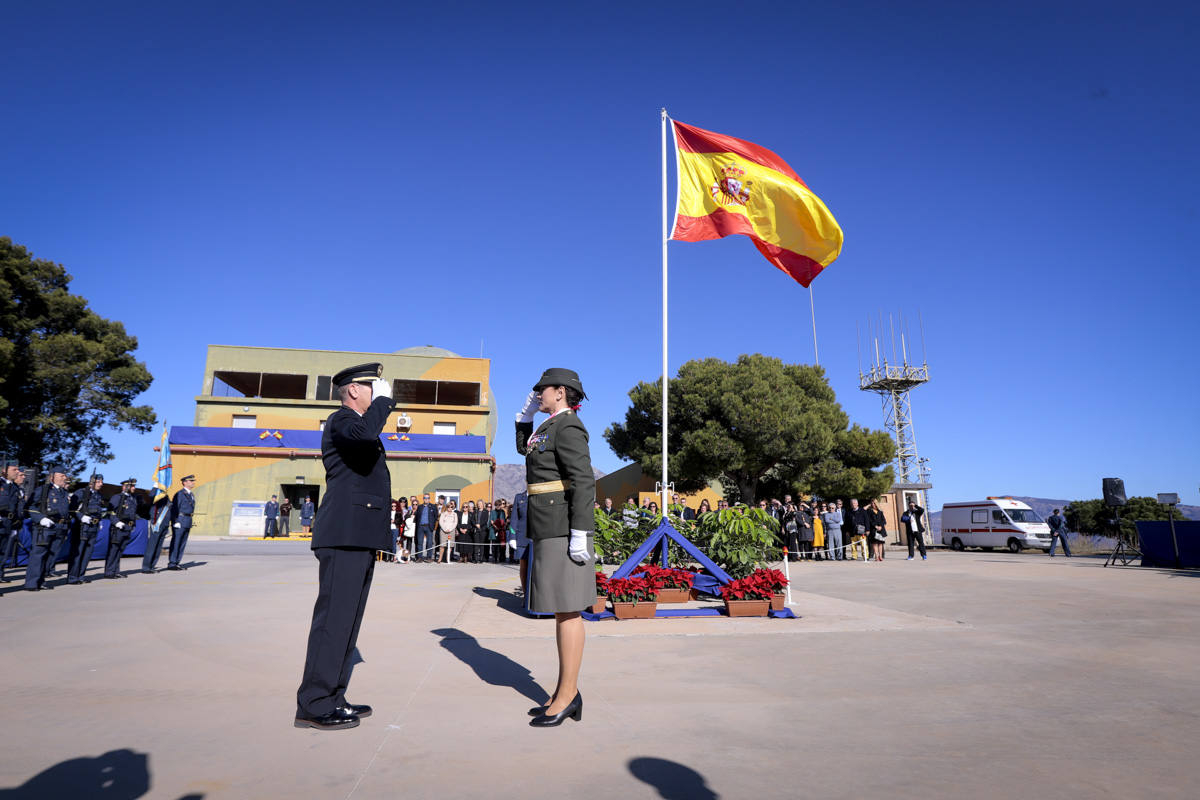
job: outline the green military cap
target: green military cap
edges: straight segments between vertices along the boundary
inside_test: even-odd
[[[352,382],[363,382],[381,378],[383,368],[381,363],[376,362],[354,366],[342,370],[332,377],[332,384],[337,387],[344,386]]]
[[[561,386],[573,388],[583,397],[587,397],[578,375],[575,371],[564,368],[550,368],[545,371],[540,379],[533,387],[533,391],[540,392],[545,386]]]

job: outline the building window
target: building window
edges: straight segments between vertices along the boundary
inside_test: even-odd
[[[253,428],[257,427],[256,422],[256,415],[238,415],[236,414],[232,416],[232,428]]]
[[[398,379],[393,384],[393,396],[398,404],[407,404],[476,406],[480,404],[480,384],[469,382]]]
[[[214,371],[213,377],[212,396],[225,397],[257,397],[277,399],[306,399],[308,377],[304,375],[281,374],[252,372]]]
[[[322,375],[317,377],[316,382],[316,394],[315,399],[319,401],[326,401],[336,399],[332,384],[332,376]]]
[[[456,435],[456,424],[453,422],[433,422],[433,433],[436,435]]]

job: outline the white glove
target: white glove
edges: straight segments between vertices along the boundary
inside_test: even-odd
[[[175,524],[174,522],[174,528],[179,529],[182,527],[181,523],[176,522]]]
[[[392,388],[389,382],[380,378],[376,378],[371,380],[370,384],[372,388],[372,400],[379,397],[383,397],[392,398]]]
[[[80,521],[84,524],[91,524],[93,520],[90,516],[86,515],[81,515]]]
[[[530,391],[523,406],[516,416],[516,422],[525,423],[533,421],[540,407],[540,394],[534,391]]]
[[[42,527],[53,527],[54,523],[50,518],[46,517],[42,517],[39,523]]]
[[[116,524],[115,522],[115,527],[120,530],[124,530],[126,526],[126,524],[122,522],[117,522]]]
[[[583,564],[592,558],[587,548],[587,531],[571,529],[569,538],[568,549],[568,556],[576,563]]]

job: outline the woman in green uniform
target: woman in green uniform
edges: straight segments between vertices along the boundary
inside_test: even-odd
[[[535,385],[517,419],[517,451],[526,456],[526,478],[528,486],[527,527],[533,550],[533,570],[529,607],[537,613],[554,613],[559,661],[559,673],[556,687],[548,705],[530,709],[532,727],[558,726],[568,717],[581,721],[583,702],[577,685],[586,634],[580,612],[595,600],[595,571],[593,549],[595,484],[586,429],[575,412],[586,395],[576,372],[564,368],[548,369]],[[534,430],[533,419],[538,410],[551,416]]]

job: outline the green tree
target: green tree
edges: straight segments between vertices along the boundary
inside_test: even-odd
[[[1115,536],[1113,509],[1105,505],[1102,499],[1072,501],[1064,510],[1064,516],[1069,530],[1092,535]],[[1141,496],[1128,498],[1126,505],[1120,508],[1120,533],[1122,538],[1131,543],[1136,543],[1136,532],[1135,521],[1169,520],[1172,514],[1177,521],[1187,519],[1180,511],[1158,503],[1156,498]]]
[[[887,433],[850,426],[820,366],[786,365],[779,359],[756,354],[742,356],[732,363],[713,358],[685,362],[670,384],[670,427],[671,477],[679,491],[697,491],[714,479],[720,480],[729,496],[750,504],[765,487],[786,486],[797,492],[829,497],[856,497],[864,501],[875,498],[891,487],[894,446]],[[632,403],[624,421],[606,429],[604,436],[618,457],[637,461],[648,475],[661,473],[661,382],[639,382],[629,393]]]
[[[150,406],[134,406],[131,401],[150,386],[152,377],[143,363],[132,358],[138,340],[127,335],[121,322],[105,319],[87,307],[87,300],[68,291],[72,278],[61,265],[37,258],[7,237],[0,237],[0,449],[28,464],[62,461],[77,473],[86,465],[85,458],[104,463],[112,458],[111,450],[100,434],[104,428],[149,431],[157,420]]]

